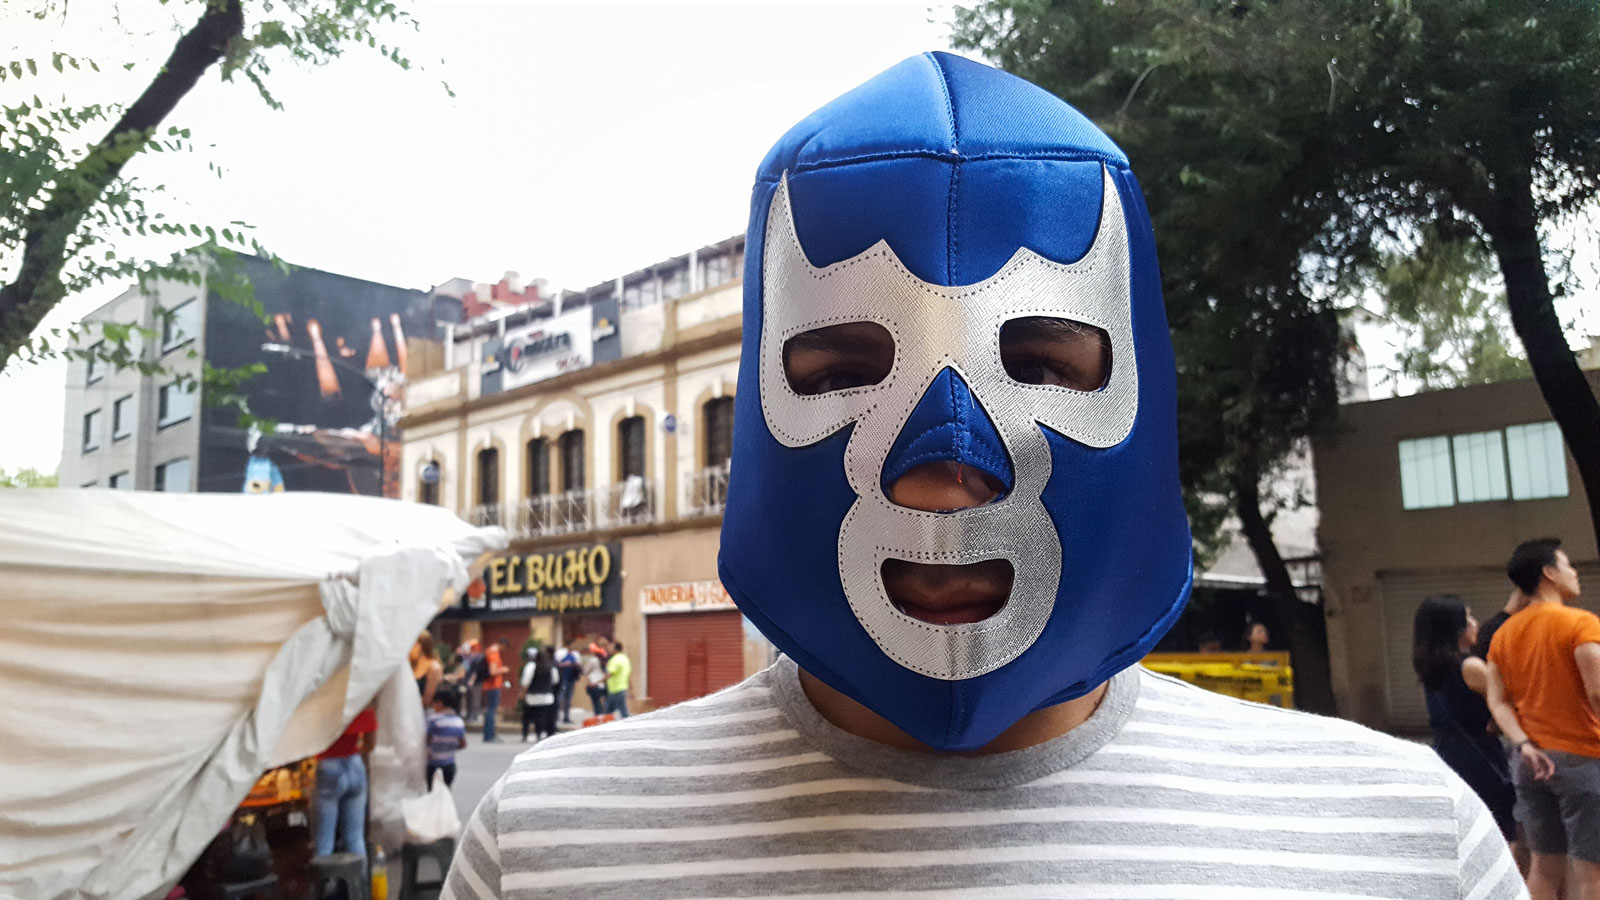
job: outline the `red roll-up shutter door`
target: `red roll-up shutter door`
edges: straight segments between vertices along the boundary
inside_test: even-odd
[[[647,620],[648,688],[652,702],[658,708],[702,696],[738,682],[744,674],[742,617],[736,610],[652,615]]]

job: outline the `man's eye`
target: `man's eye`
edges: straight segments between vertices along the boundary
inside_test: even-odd
[[[853,322],[810,330],[789,338],[785,343],[783,353],[785,373],[791,387],[798,395],[816,395],[882,383],[893,368],[895,349],[893,337],[882,325],[870,322]]]
[[[1110,373],[1111,353],[1109,338],[1105,331],[1095,326],[1064,319],[1044,317],[1028,317],[1008,321],[1002,327],[1000,337],[1001,361],[1009,377],[1022,384],[1058,386],[1083,391],[1094,391],[1104,386]]]

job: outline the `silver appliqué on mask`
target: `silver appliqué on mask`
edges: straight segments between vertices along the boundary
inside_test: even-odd
[[[973,285],[950,287],[928,284],[907,270],[884,240],[851,259],[818,269],[810,264],[797,238],[785,175],[770,204],[765,240],[759,384],[763,412],[770,431],[786,447],[808,446],[855,422],[844,456],[845,477],[858,497],[842,522],[838,540],[840,574],[848,602],[859,621],[886,655],[913,671],[941,680],[960,680],[993,671],[1016,658],[1037,640],[1051,614],[1062,573],[1061,539],[1040,498],[1051,473],[1051,457],[1041,424],[1092,448],[1110,448],[1125,439],[1133,427],[1138,405],[1138,380],[1132,335],[1129,254],[1124,215],[1115,184],[1103,168],[1102,212],[1093,246],[1075,263],[1059,264],[1021,247],[995,275]],[[930,513],[893,505],[883,493],[880,476],[892,444],[933,379],[947,366],[958,373],[991,419],[1011,458],[1016,483],[1004,499],[986,506],[947,513]],[[1000,611],[979,623],[933,625],[903,614],[889,599],[879,574],[886,558],[957,565],[992,559],[1007,559],[1015,569],[1012,593]],[[1108,383],[1096,391],[1017,383],[1006,374],[999,353],[999,332],[1005,321],[1032,316],[1062,317],[1106,330],[1113,350]],[[783,344],[800,332],[862,320],[881,324],[894,338],[896,359],[881,383],[812,396],[794,392],[783,371]]]

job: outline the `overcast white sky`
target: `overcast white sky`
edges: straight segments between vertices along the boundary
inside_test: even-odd
[[[270,84],[287,109],[271,111],[247,83],[223,84],[214,73],[186,98],[171,123],[192,129],[198,152],[141,157],[128,170],[143,182],[166,185],[164,200],[175,215],[218,224],[237,219],[254,224],[258,239],[291,263],[423,290],[456,275],[491,282],[509,269],[577,289],[743,231],[750,179],[766,148],[796,120],[839,94],[913,53],[948,47],[949,0],[758,0],[621,2],[617,0],[425,0],[415,5],[421,31],[396,36],[409,56],[426,69],[404,72],[362,48],[322,69],[276,68]],[[0,0],[0,51],[7,58],[35,57],[43,67],[53,49],[96,58],[108,75],[71,79],[44,70],[37,81],[0,83],[0,102],[13,104],[34,93],[130,102],[171,49],[174,23],[195,19],[196,2],[71,0],[68,18],[32,19],[33,2]],[[64,367],[57,363],[0,373],[0,468],[56,468],[61,450]],[[109,285],[61,305],[45,326],[67,324],[115,296],[121,286]],[[226,169],[221,181],[207,170],[208,159]]]

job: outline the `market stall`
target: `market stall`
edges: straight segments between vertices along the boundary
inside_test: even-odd
[[[134,898],[164,894],[227,824],[266,771],[317,755],[362,708],[384,694],[395,714],[380,717],[372,776],[375,812],[380,791],[420,790],[421,705],[394,702],[408,675],[398,669],[418,631],[471,580],[474,566],[504,544],[503,532],[468,526],[444,509],[372,498],[304,493],[263,496],[64,490],[0,491],[0,688],[13,702],[0,724],[4,777],[0,777],[0,895],[33,898]]]

